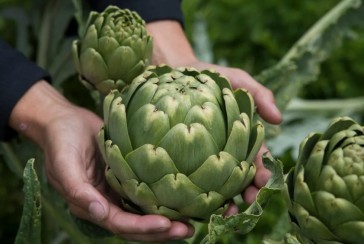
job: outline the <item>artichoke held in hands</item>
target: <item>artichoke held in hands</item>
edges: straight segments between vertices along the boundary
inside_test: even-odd
[[[181,68],[173,69],[167,66],[150,67],[141,75],[137,77],[123,94],[113,90],[104,100],[104,127],[99,134],[99,144],[107,165],[106,170],[106,177],[111,187],[122,196],[124,207],[133,207],[146,214],[160,214],[173,219],[193,218],[199,220],[207,220],[213,213],[220,214],[226,209],[228,200],[240,193],[252,180],[255,174],[254,159],[264,139],[264,128],[260,122],[253,123],[254,105],[251,95],[241,88],[233,92],[227,79],[212,71],[207,70],[200,72],[191,68]]]

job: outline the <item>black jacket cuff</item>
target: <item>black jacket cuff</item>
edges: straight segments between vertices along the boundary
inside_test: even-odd
[[[109,0],[105,1],[95,0],[91,0],[89,1],[91,9],[100,12],[104,10],[108,5],[113,5],[117,6],[121,8],[127,8],[136,11],[147,23],[149,22],[161,20],[175,20],[179,22],[183,27],[183,15],[181,7],[181,0],[122,0]]]
[[[8,126],[10,115],[14,107],[19,100],[33,84],[42,79],[50,80],[49,74],[29,60],[22,54],[4,42],[0,40],[0,68],[1,66],[0,78],[0,140],[4,141],[9,140],[16,135],[16,132]]]

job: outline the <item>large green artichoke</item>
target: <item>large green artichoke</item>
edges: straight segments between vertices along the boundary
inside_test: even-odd
[[[122,89],[128,84],[137,76],[141,74],[149,64],[152,54],[152,39],[146,32],[144,20],[135,12],[125,9],[120,9],[114,6],[109,6],[101,13],[95,12],[91,12],[86,25],[84,34],[79,40],[75,40],[73,44],[72,50],[74,62],[83,84],[89,88],[99,90],[102,94],[107,95],[113,89]]]
[[[198,71],[191,68],[181,68],[173,69],[167,66],[149,68],[134,80],[129,89],[123,94],[113,90],[104,100],[104,126],[99,135],[99,142],[106,164],[106,177],[109,183],[123,198],[124,206],[135,206],[143,213],[164,215],[172,219],[194,218],[200,220],[207,220],[212,213],[221,214],[226,208],[228,200],[240,193],[251,181],[256,173],[253,161],[262,143],[264,136],[264,126],[259,122],[253,125],[254,104],[251,95],[241,88],[233,92],[227,79],[212,71]]]
[[[300,145],[299,157],[294,170],[289,172],[286,182],[286,195],[291,215],[303,243],[364,243],[364,128],[348,117],[340,117],[333,121],[323,134],[317,133],[310,134]]]

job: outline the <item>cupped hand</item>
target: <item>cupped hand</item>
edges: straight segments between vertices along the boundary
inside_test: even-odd
[[[97,116],[86,110],[79,108],[72,108],[48,124],[46,134],[44,151],[46,158],[46,170],[50,183],[66,198],[71,212],[78,217],[91,221],[128,240],[149,241],[163,241],[178,238],[186,238],[193,232],[190,226],[180,222],[173,222],[164,217],[155,215],[149,215],[141,216],[126,212],[121,209],[107,197],[112,195],[105,181],[104,172],[104,166],[101,159],[96,141],[97,134],[103,122]]]
[[[230,80],[231,84],[234,89],[242,88],[248,90],[252,95],[257,108],[257,111],[262,118],[266,121],[273,124],[278,124],[281,122],[282,118],[281,114],[275,104],[273,93],[268,89],[255,80],[246,72],[244,70],[216,65],[199,61],[195,61],[189,65],[201,70],[204,69],[213,69],[225,76]],[[251,185],[247,187],[243,193],[243,200],[249,205],[255,201],[259,189],[266,185],[271,175],[270,171],[264,167],[262,160],[263,154],[269,151],[264,144],[259,151],[255,158],[256,172],[254,179]],[[229,215],[236,213],[237,209],[236,205],[231,205],[227,213]]]
[[[259,114],[265,121],[274,124],[279,124],[282,119],[281,113],[277,108],[275,104],[274,97],[271,91],[252,78],[248,73],[241,69],[221,66],[205,62],[199,61],[194,53],[193,49],[188,40],[181,25],[177,21],[171,20],[163,20],[159,21],[154,21],[147,24],[147,30],[153,38],[153,64],[157,65],[162,64],[167,64],[174,67],[186,66],[193,67],[199,70],[210,69],[215,70],[229,79],[234,89],[242,88],[248,90],[252,95]],[[262,163],[262,153],[268,150],[263,146],[255,160],[257,171],[253,183],[247,188],[243,194],[246,202],[251,204],[255,199],[256,195],[259,189],[266,184],[270,176],[270,171],[265,168]],[[232,205],[235,210],[237,208]]]
[[[273,124],[278,124],[281,122],[282,118],[281,114],[275,104],[273,93],[255,80],[246,72],[240,69],[221,66],[199,61],[189,64],[198,69],[214,69],[221,74],[225,76],[230,80],[231,84],[234,89],[241,88],[248,90],[252,94],[255,103],[257,107],[257,111],[262,118],[266,121]],[[264,153],[268,152],[267,147],[263,144],[255,158],[256,172],[254,179],[251,185],[247,187],[243,193],[244,200],[248,205],[254,202],[259,189],[266,185],[271,175],[270,171],[263,166],[262,157]],[[237,211],[237,207],[232,204],[227,214],[230,215]]]
[[[33,86],[20,101],[15,109],[11,120],[13,127],[17,128],[40,145],[45,154],[45,166],[47,175],[51,184],[66,200],[72,213],[78,217],[92,222],[127,240],[150,242],[157,242],[190,237],[194,231],[191,225],[175,221],[171,221],[163,216],[155,215],[137,215],[123,211],[114,200],[110,198],[111,193],[104,177],[104,164],[100,156],[96,138],[102,124],[102,120],[92,112],[70,104],[50,86],[43,82]]]

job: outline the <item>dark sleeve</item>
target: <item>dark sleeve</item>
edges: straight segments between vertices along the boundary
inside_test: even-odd
[[[50,80],[47,72],[37,66],[20,53],[4,42],[0,40],[0,91],[0,140],[5,141],[10,139],[16,135],[16,132],[9,127],[8,124],[11,112],[17,102],[30,87],[39,80],[44,79]]]
[[[136,11],[146,22],[150,22],[160,20],[175,20],[179,22],[183,25],[183,16],[181,6],[181,0],[108,0],[104,1],[96,0],[89,0],[90,8],[99,12],[103,11],[108,5],[113,5],[117,6],[121,8],[127,8]]]

